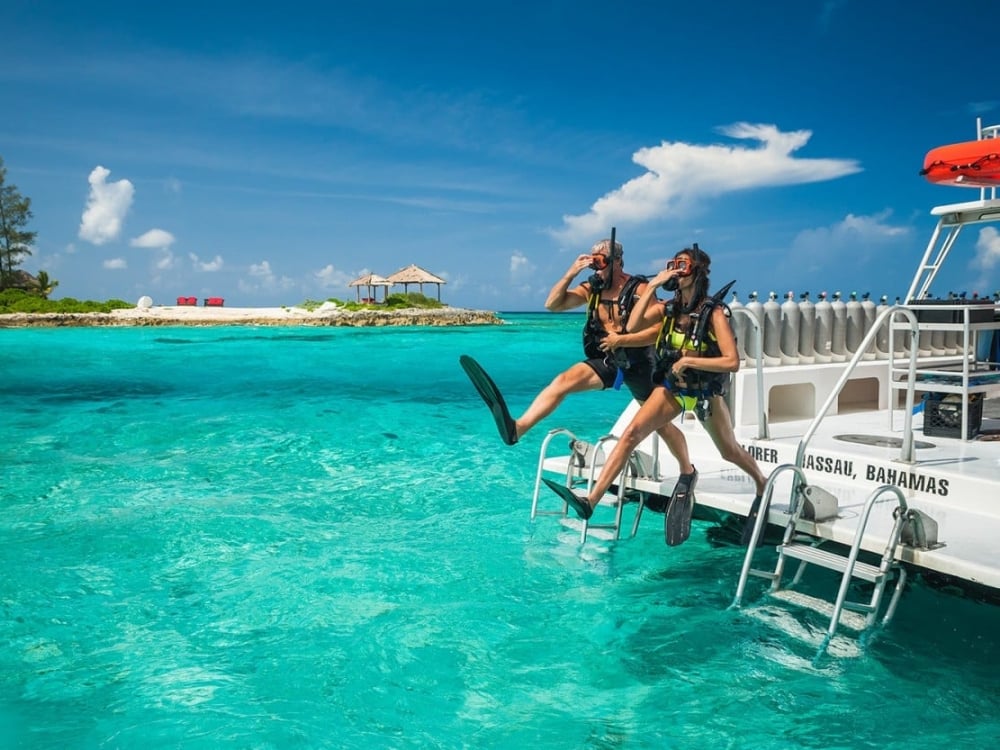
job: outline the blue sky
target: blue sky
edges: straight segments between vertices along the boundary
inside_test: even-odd
[[[162,305],[181,295],[221,296],[232,306],[291,305],[310,299],[355,299],[348,282],[370,271],[384,276],[412,263],[446,279],[441,300],[455,306],[509,311],[541,309],[548,290],[578,254],[616,227],[628,271],[653,274],[677,250],[695,241],[712,255],[715,288],[734,278],[742,300],[751,291],[905,293],[934,225],[929,208],[979,198],[976,190],[931,185],[917,174],[929,148],[974,138],[977,115],[986,126],[1000,123],[1000,97],[990,31],[1000,19],[994,0],[805,0],[765,3],[588,2],[568,0],[496,3],[367,0],[363,3],[65,2],[6,0],[0,56],[0,149],[9,181],[31,200],[38,239],[24,270],[45,270],[60,283],[54,297],[152,299]],[[935,293],[999,289],[1000,238],[992,227],[964,232]]]

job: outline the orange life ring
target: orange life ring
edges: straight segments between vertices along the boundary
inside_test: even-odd
[[[953,186],[978,188],[1000,187],[1000,138],[988,138],[940,146],[933,149],[926,155],[923,168],[920,173],[933,183]]]

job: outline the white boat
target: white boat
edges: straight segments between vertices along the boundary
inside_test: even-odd
[[[771,581],[771,596],[788,603],[811,607],[830,616],[827,644],[839,625],[864,629],[889,621],[908,575],[919,574],[929,582],[950,582],[1000,604],[1000,418],[1000,410],[982,406],[990,396],[1000,396],[1000,365],[982,359],[982,340],[1000,329],[1000,317],[991,301],[921,303],[964,227],[1000,221],[1000,201],[995,188],[983,189],[978,200],[933,208],[937,224],[905,298],[911,303],[885,306],[854,353],[838,361],[785,364],[765,355],[763,323],[745,309],[734,310],[734,320],[746,320],[753,332],[744,343],[749,359],[732,378],[729,400],[737,437],[769,477],[764,509],[755,531],[757,540],[775,539],[775,545],[750,545],[736,584],[735,605],[742,606],[748,577],[756,574]],[[635,499],[634,534],[649,494],[670,495],[677,478],[676,464],[655,433],[640,445],[634,460],[604,502],[617,510],[597,510],[588,524],[569,517],[563,522],[579,526],[583,539],[591,532],[618,538],[628,498]],[[696,489],[696,518],[747,517],[754,494],[754,483],[736,467],[722,461],[704,429],[690,412],[678,418],[700,476]],[[584,485],[600,467],[603,455],[639,408],[633,400],[603,439],[595,440],[585,458],[554,454],[576,436],[554,429],[542,443],[532,513],[565,512],[555,494],[538,492],[542,474],[559,475],[572,485]],[[800,577],[784,573],[790,559],[801,565],[835,570],[842,580],[836,594],[824,602],[795,592]],[[880,334],[889,351],[871,356]],[[944,333],[951,347],[930,346]],[[997,138],[1000,126],[979,131]],[[865,591],[864,601],[852,601],[859,588]]]

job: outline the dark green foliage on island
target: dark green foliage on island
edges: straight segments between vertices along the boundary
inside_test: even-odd
[[[114,299],[102,302],[94,301],[82,301],[69,297],[56,300],[50,300],[33,293],[20,289],[6,289],[0,292],[0,314],[19,313],[86,313],[101,312],[106,313],[116,309],[126,309],[133,308],[134,304],[121,300]]]
[[[326,300],[347,311],[370,310],[430,309],[442,309],[448,306],[421,293],[404,293],[402,294],[390,294],[383,302],[371,303],[361,303],[353,301],[343,301],[333,298]],[[321,306],[324,302],[312,300],[307,300],[298,306],[311,312]]]

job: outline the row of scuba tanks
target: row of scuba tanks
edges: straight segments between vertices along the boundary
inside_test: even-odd
[[[767,301],[761,302],[754,291],[746,304],[740,303],[736,292],[729,303],[741,361],[752,366],[756,364],[757,341],[751,321],[735,311],[742,309],[756,317],[763,335],[763,362],[765,366],[842,362],[853,357],[881,312],[888,307],[888,299],[884,294],[877,305],[866,292],[859,298],[855,291],[845,301],[838,291],[829,298],[823,291],[814,304],[805,291],[796,302],[793,292],[788,292],[783,303],[778,303],[776,292],[771,292]],[[960,353],[964,342],[962,331],[957,330],[933,330],[919,338],[920,354],[933,355],[954,355]],[[888,325],[882,325],[861,359],[888,359],[890,346]],[[896,356],[909,352],[911,333],[907,330],[895,330],[892,346]],[[965,304],[964,296],[950,295],[946,302]]]

